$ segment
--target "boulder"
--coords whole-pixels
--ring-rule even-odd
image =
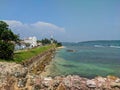
[[[50,87],[52,79],[51,77],[47,77],[43,79],[45,80],[42,81],[43,86],[48,87]]]
[[[71,87],[72,83],[71,80],[67,79],[64,79],[63,81],[66,87]]]
[[[118,79],[118,77],[110,75],[108,75],[107,78],[109,80],[114,81]]]
[[[120,83],[120,79],[116,79],[115,81],[116,83]]]
[[[120,83],[113,82],[109,85],[113,88],[117,87],[120,88]]]
[[[20,88],[21,87],[25,87],[27,79],[26,78],[24,79],[19,79],[18,82],[17,86]]]
[[[96,88],[97,86],[95,81],[93,80],[87,80],[86,83],[89,88]]]
[[[56,90],[66,90],[65,85],[61,83]]]
[[[106,78],[100,77],[96,77],[95,79],[97,82],[97,87],[101,87],[105,84],[106,80]]]
[[[59,80],[54,80],[53,85],[53,87],[59,87],[57,86],[61,83],[60,82]]]

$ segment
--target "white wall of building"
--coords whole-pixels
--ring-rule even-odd
[[[30,47],[34,47],[37,46],[37,39],[34,35],[34,37],[30,37],[26,39],[24,39],[24,41],[25,43],[29,43],[30,45]]]

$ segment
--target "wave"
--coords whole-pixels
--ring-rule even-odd
[[[106,46],[98,45],[94,45],[94,47],[104,47]]]
[[[114,48],[120,48],[120,46],[112,46],[112,45],[109,47]]]
[[[116,46],[112,45],[108,46],[98,45],[94,45],[94,47],[105,47],[116,48],[120,48],[120,46]]]

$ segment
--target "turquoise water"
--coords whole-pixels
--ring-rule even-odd
[[[66,48],[58,50],[56,53],[55,57],[52,63],[52,65],[50,69],[51,73],[50,76],[63,75],[70,75],[68,74],[74,75],[72,74],[83,76],[89,78],[91,78],[97,76],[103,76],[112,75],[119,76],[120,78],[120,41],[108,41],[110,42],[102,41],[91,41],[93,42],[89,42],[73,43],[65,43],[63,44]],[[75,50],[72,52],[67,50]]]

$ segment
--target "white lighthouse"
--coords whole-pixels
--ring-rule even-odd
[[[51,45],[53,42],[53,35],[51,35]]]

